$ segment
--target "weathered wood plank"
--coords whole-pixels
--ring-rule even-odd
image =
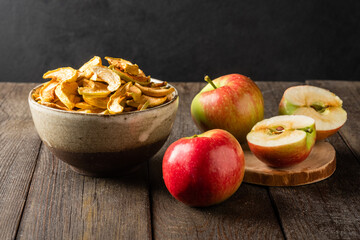
[[[166,144],[154,158],[150,162],[150,177],[152,204],[153,234],[155,239],[237,239],[241,238],[264,239],[274,238],[278,239],[283,237],[280,226],[272,207],[270,199],[268,195],[267,188],[243,183],[235,194],[225,202],[219,205],[207,208],[190,208],[174,199],[167,190],[163,181],[161,168],[163,155],[167,147],[173,142],[182,137],[190,136],[199,132],[192,120],[190,114],[190,105],[192,100],[195,95],[205,85],[202,83],[179,83],[174,84],[180,93],[180,104],[177,117],[172,134]]]
[[[359,135],[360,131],[360,126],[358,122],[360,118],[360,99],[359,101],[360,93],[360,82],[358,81],[353,82],[347,81],[332,81],[310,80],[306,81],[309,85],[313,85],[327,89],[333,92],[340,97],[343,101],[343,106],[347,113],[348,120],[340,130],[339,132],[341,136],[346,143],[356,156],[360,163],[360,139]]]
[[[64,163],[52,155],[44,145],[40,153],[38,166],[35,171],[17,238],[22,239],[151,239],[150,206],[148,191],[148,180],[147,163],[143,164],[142,168],[133,175],[120,178],[94,178],[82,176],[74,172]]]
[[[29,92],[36,84],[28,84],[0,83],[0,239],[13,239],[16,234],[21,217],[35,167],[38,154],[41,142],[34,130],[27,101],[27,96]]]
[[[277,218],[279,216],[285,236],[290,239],[357,239],[360,235],[360,175],[360,165],[356,158],[359,152],[354,140],[349,134],[356,133],[358,110],[351,104],[352,96],[347,99],[347,95],[358,96],[358,88],[349,88],[329,85],[320,81],[318,85],[329,89],[340,96],[344,101],[344,107],[348,113],[349,120],[339,134],[332,136],[329,140],[334,146],[337,152],[337,169],[331,178],[322,182],[302,187],[268,188],[247,184],[243,184],[234,196],[222,204],[208,208],[190,208],[172,198],[166,189],[162,179],[161,166],[162,157],[168,145],[181,137],[188,136],[198,132],[190,117],[190,108],[191,100],[204,84],[200,83],[180,83],[174,84],[180,91],[180,108],[171,137],[163,148],[150,162],[150,204],[147,185],[148,177],[146,166],[134,176],[120,179],[97,179],[80,176],[70,170],[68,166],[52,156],[44,146],[38,155],[40,142],[34,129],[26,101],[27,93],[33,84],[0,83],[0,231],[0,239],[20,238],[47,239],[61,238],[66,239],[105,239],[109,238],[148,239],[153,235],[154,239],[185,238],[213,239],[234,238],[283,238]],[[277,115],[277,107],[283,92],[287,87],[301,83],[262,82],[258,83],[265,97],[265,117]],[[153,233],[151,231],[150,210],[152,210]],[[346,132],[347,123],[351,128]],[[349,150],[343,139],[353,151]],[[276,207],[277,217],[272,205]]]
[[[360,235],[360,208],[358,203],[360,200],[360,166],[351,152],[347,147],[338,134],[329,138],[330,143],[334,146],[337,152],[337,168],[334,174],[327,180],[317,183],[300,187],[296,187],[278,188],[274,187],[270,188],[270,192],[279,213],[285,234],[288,239],[357,239]],[[295,83],[277,82],[266,83],[271,91],[264,95],[272,112],[276,112],[284,90]]]

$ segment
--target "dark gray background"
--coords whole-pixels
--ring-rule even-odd
[[[94,55],[120,57],[136,62],[145,72],[153,77],[168,81],[202,81],[205,74],[213,78],[226,74],[235,72],[243,74],[260,81],[301,81],[308,79],[360,80],[360,0],[348,1],[333,0],[325,1],[310,0],[302,1],[281,0],[243,1],[192,1],[188,0],[176,1],[161,1],[69,0],[0,0],[0,54],[0,81],[41,82],[44,71],[64,66],[71,66],[77,68]]]

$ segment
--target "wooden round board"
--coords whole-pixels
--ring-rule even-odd
[[[258,159],[248,150],[244,150],[245,160],[245,171],[244,182],[261,185],[272,186],[293,186],[304,185],[324,180],[332,175],[336,168],[336,155],[335,150],[331,144],[327,142],[317,142],[306,160],[294,166],[286,168],[275,168],[269,167]]]

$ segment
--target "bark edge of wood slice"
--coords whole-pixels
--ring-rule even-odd
[[[245,171],[244,182],[260,185],[269,186],[296,186],[309,184],[321,181],[331,176],[334,172],[336,168],[336,152],[333,146],[328,142],[317,142],[314,146],[308,158],[302,162],[294,166],[286,168],[273,168],[269,167],[264,163],[259,160],[248,150],[244,150],[245,162]]]

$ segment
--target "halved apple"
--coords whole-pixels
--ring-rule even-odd
[[[288,167],[301,162],[307,158],[310,153],[315,142],[316,137],[315,120],[309,117],[300,115],[287,115],[285,116],[276,116],[259,122],[255,125],[247,136],[248,145],[250,149],[257,158],[269,166],[274,167]]]
[[[283,115],[305,115],[314,119],[316,124],[317,140],[322,140],[337,132],[347,120],[347,113],[342,107],[342,100],[332,92],[322,88],[304,85],[302,86],[289,87],[284,93],[279,106],[279,113]]]

